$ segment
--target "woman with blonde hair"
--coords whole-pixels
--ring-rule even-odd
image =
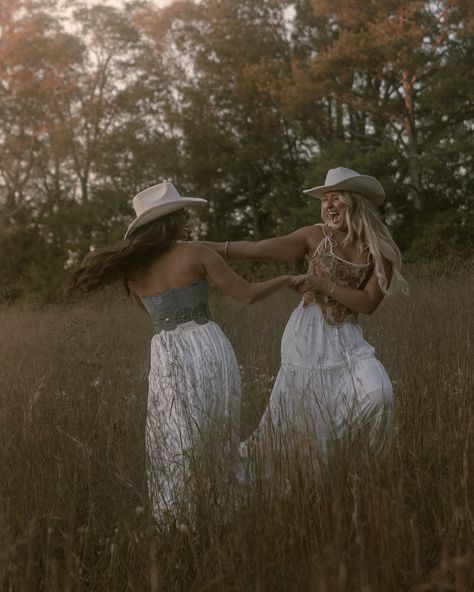
[[[357,320],[359,313],[370,315],[376,310],[385,295],[400,289],[406,292],[408,287],[400,272],[401,262],[400,252],[376,210],[384,201],[385,192],[377,179],[340,167],[327,172],[325,184],[304,192],[321,199],[321,215],[324,223],[303,227],[288,235],[254,242],[204,243],[231,259],[247,259],[260,258],[276,261],[288,261],[306,256],[309,263],[308,273],[293,278],[290,285],[302,293],[302,300],[289,319],[282,338],[281,365],[266,411],[250,441],[262,440],[284,448],[303,442],[312,443],[319,457],[326,457],[331,442],[347,441],[347,436],[363,431],[374,447],[390,441],[392,432],[393,392],[390,380],[383,366],[375,356],[374,348],[365,340]]]
[[[121,280],[137,304],[149,313],[154,323],[154,335],[151,342],[151,357],[146,429],[148,487],[156,520],[161,523],[167,516],[174,520],[185,520],[193,511],[197,489],[210,498],[233,474],[233,455],[239,443],[239,425],[241,386],[239,369],[232,347],[220,328],[212,319],[208,304],[207,277],[232,297],[249,304],[265,297],[289,283],[290,276],[283,276],[260,282],[248,282],[233,271],[217,253],[205,246],[184,242],[187,237],[187,208],[207,203],[205,199],[181,196],[171,183],[160,183],[137,194],[132,201],[137,216],[126,231],[124,242],[116,247],[91,252],[69,281],[68,292],[91,292]],[[219,488],[209,491],[209,481],[213,481]]]

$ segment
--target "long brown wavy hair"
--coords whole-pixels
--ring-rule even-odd
[[[177,237],[179,216],[182,215],[182,210],[178,210],[137,228],[121,243],[114,247],[94,250],[87,254],[80,266],[71,276],[66,283],[65,290],[66,296],[75,293],[90,293],[101,289],[108,285],[121,281],[129,294],[128,282],[137,271],[146,269],[161,255],[170,249]]]

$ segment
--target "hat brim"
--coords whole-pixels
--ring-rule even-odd
[[[155,207],[148,210],[135,218],[128,228],[124,237],[125,239],[136,229],[154,220],[162,217],[168,214],[190,206],[203,205],[209,202],[205,199],[201,198],[183,197],[178,200],[170,203],[160,204]]]
[[[373,177],[366,175],[357,175],[359,176],[349,178],[333,185],[320,186],[304,190],[303,193],[308,194],[321,199],[325,193],[333,191],[350,191],[362,194],[374,205],[378,206],[382,205],[385,199],[385,192],[379,181]]]

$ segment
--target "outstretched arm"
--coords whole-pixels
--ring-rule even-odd
[[[290,276],[286,275],[276,277],[266,281],[256,282],[249,282],[233,271],[217,253],[205,246],[200,246],[200,260],[205,269],[207,274],[212,281],[225,292],[232,297],[246,304],[251,304],[268,296],[280,288],[289,285]]]
[[[303,227],[287,235],[267,239],[259,241],[233,241],[227,243],[227,248],[225,242],[210,242],[206,241],[200,244],[208,246],[227,259],[265,259],[275,261],[289,261],[303,257],[310,251],[310,231],[314,232],[314,227]]]
[[[309,291],[317,293],[322,293],[327,295],[349,308],[355,312],[370,315],[377,309],[384,297],[384,294],[381,289],[375,272],[373,272],[364,289],[359,289],[351,288],[339,285],[329,278],[307,274],[293,277],[290,282],[291,287],[302,293]],[[386,276],[390,282],[392,273],[390,263],[384,262]]]

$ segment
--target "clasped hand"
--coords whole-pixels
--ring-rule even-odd
[[[301,293],[310,292],[323,292],[324,279],[320,277],[309,274],[301,274],[303,275],[292,276],[289,283],[289,286],[296,291]]]

